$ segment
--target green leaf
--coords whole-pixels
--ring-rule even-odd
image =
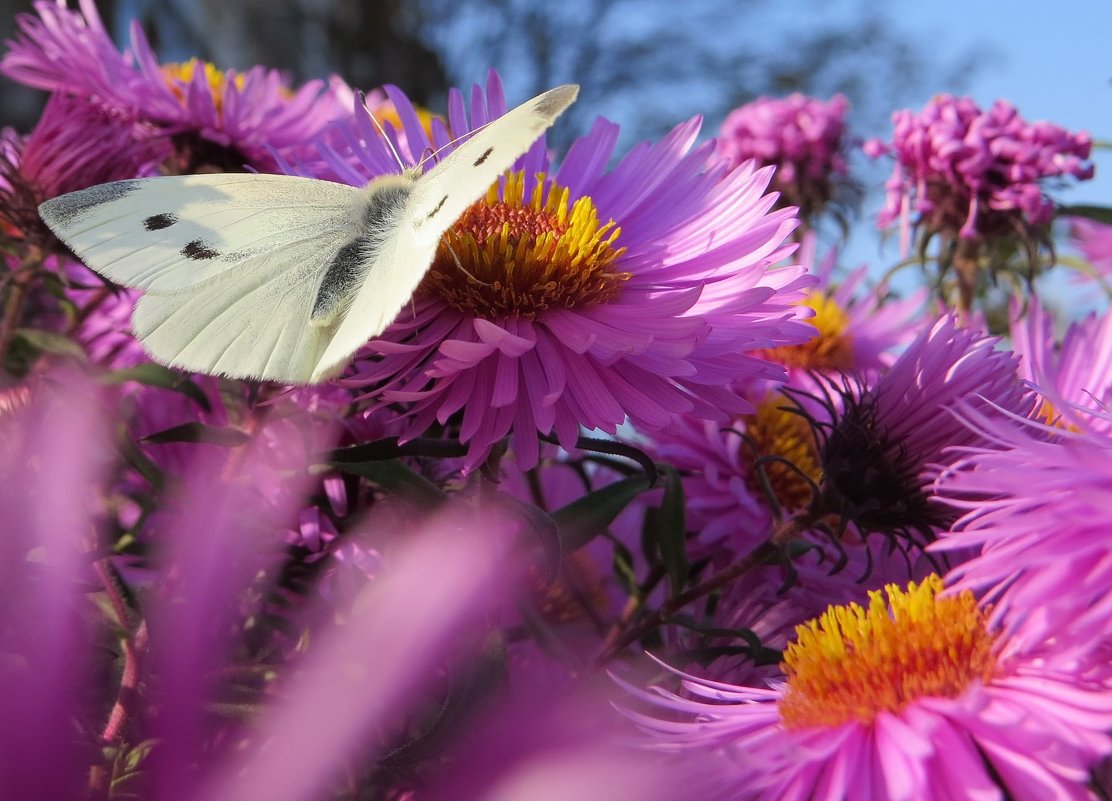
[[[356,462],[330,461],[329,465],[344,472],[363,477],[387,490],[409,498],[417,504],[432,508],[438,506],[449,497],[438,487],[397,460]]]
[[[118,448],[121,455],[129,464],[133,468],[157,490],[161,490],[165,483],[165,477],[161,469],[140,450],[125,433],[118,439]]]
[[[630,502],[651,487],[649,476],[638,475],[609,484],[584,496],[552,513],[553,518],[559,527],[561,540],[566,552],[573,552],[604,531],[607,527]]]
[[[211,411],[211,405],[206,395],[190,378],[153,361],[131,367],[107,372],[100,378],[103,383],[115,384],[133,381],[141,384],[175,391],[187,396],[206,411]]]
[[[546,511],[535,505],[521,500],[507,493],[499,492],[494,495],[500,505],[523,520],[535,534],[545,556],[546,566],[546,581],[551,582],[556,579],[563,554],[558,524]]]
[[[34,328],[16,328],[13,334],[37,351],[72,357],[82,360],[85,360],[85,352],[79,344],[67,336],[57,333]]]
[[[232,447],[242,445],[250,439],[250,435],[246,432],[236,428],[211,426],[203,423],[191,422],[160,431],[142,438],[145,443],[160,444],[180,442],[206,443]]]
[[[632,552],[621,542],[614,540],[613,558],[612,563],[614,572],[626,593],[632,595],[637,592],[638,582],[635,570]]]
[[[664,465],[663,470],[666,477],[660,511],[655,520],[656,528],[655,533],[663,563],[668,572],[674,595],[680,593],[687,582],[689,567],[686,555],[686,535],[683,485],[678,472],[670,465]]]
[[[1108,207],[1089,205],[1076,205],[1074,206],[1058,206],[1056,210],[1056,216],[1060,217],[1065,216],[1071,216],[1084,218],[1107,224],[1112,224],[1112,208]]]

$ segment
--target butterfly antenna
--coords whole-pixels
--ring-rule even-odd
[[[390,150],[403,173],[409,169],[400,156],[391,139],[387,134],[383,126],[367,106],[365,93],[360,89],[358,93],[360,102],[370,119],[385,141]]]
[[[494,286],[491,283],[485,282],[479,279],[470,272],[463,266],[461,261],[454,249],[449,242],[445,240],[444,244],[446,245],[453,259],[460,270],[473,281],[483,286],[488,287]]]
[[[453,138],[439,148],[434,149],[430,148],[426,148],[417,166],[421,168],[427,160],[434,158],[441,152],[447,148],[457,144],[477,134],[481,131],[495,122],[497,120],[492,120],[458,137]]]

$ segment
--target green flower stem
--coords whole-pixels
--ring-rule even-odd
[[[616,636],[608,636],[594,664],[596,668],[603,666],[620,652],[690,604],[714,592],[780,553],[788,542],[814,522],[810,512],[785,520],[771,535],[768,540],[747,556],[667,601],[658,610],[644,618],[635,626]]]

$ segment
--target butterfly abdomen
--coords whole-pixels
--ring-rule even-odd
[[[332,258],[318,288],[310,316],[310,324],[324,328],[338,322],[347,311],[390,235],[398,228],[414,186],[413,178],[406,176],[383,176],[369,183],[358,195],[353,206],[353,219],[356,235],[340,247]]]

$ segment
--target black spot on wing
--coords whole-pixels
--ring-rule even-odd
[[[535,99],[534,111],[551,123],[560,113],[575,101],[579,89],[578,85],[570,84],[557,87],[542,94]]]
[[[493,151],[493,147],[488,147],[485,152],[480,155],[473,163],[473,167],[478,167],[486,161]]]
[[[430,212],[426,216],[425,220],[430,220],[439,212],[446,202],[448,198],[446,194],[439,202],[435,208]]]
[[[144,227],[148,231],[162,230],[171,226],[179,220],[174,214],[168,213],[160,213],[146,218],[143,222]]]
[[[119,200],[140,188],[141,179],[128,179],[99,185],[53,198],[40,205],[39,209],[41,217],[51,226],[69,227],[78,219],[91,210],[103,204]]]
[[[187,258],[197,261],[203,260],[207,260],[219,257],[220,253],[201,239],[194,239],[181,248],[180,253]]]

